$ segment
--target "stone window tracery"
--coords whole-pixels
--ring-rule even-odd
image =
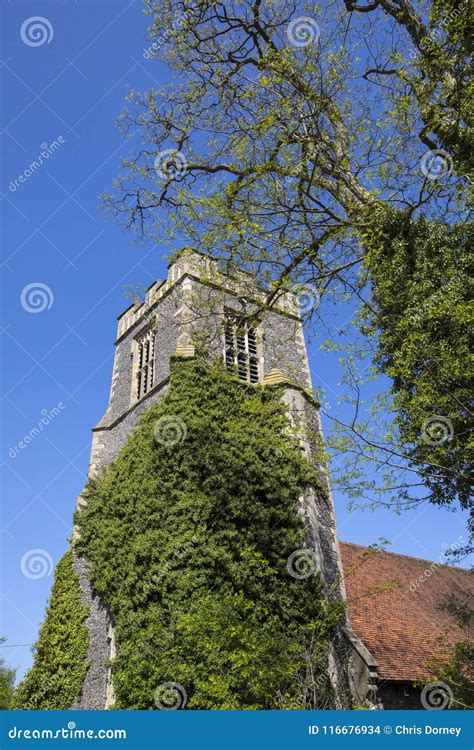
[[[155,338],[155,333],[154,329],[148,329],[136,340],[137,348],[136,388],[136,400],[140,400],[154,385],[154,360]]]
[[[235,314],[227,313],[225,323],[225,360],[226,366],[229,370],[235,368],[240,379],[252,383],[258,382],[260,377],[260,372],[256,332],[254,328],[250,325],[248,321],[240,321]]]

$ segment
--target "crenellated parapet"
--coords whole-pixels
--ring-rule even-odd
[[[142,303],[134,303],[118,317],[117,339],[121,338],[178,285],[186,279],[197,281],[211,288],[220,289],[231,295],[241,298],[245,298],[249,303],[264,307],[269,303],[269,291],[261,288],[256,284],[255,279],[252,275],[243,271],[237,271],[231,275],[220,270],[218,261],[192,249],[184,249],[169,266],[166,280],[157,280],[147,289],[145,297]],[[279,290],[272,302],[272,309],[299,320],[301,318],[298,296],[290,291]]]

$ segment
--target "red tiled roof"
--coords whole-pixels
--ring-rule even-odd
[[[448,612],[440,610],[439,606],[453,595],[464,600],[467,591],[474,593],[471,571],[398,554],[383,551],[366,558],[369,548],[350,543],[340,543],[341,553],[348,600],[348,616],[353,629],[376,659],[380,678],[387,680],[412,681],[429,676],[426,664],[440,648],[437,638],[442,635],[451,645],[466,637],[456,625]],[[379,590],[385,585],[390,585],[388,590]],[[393,581],[397,582],[397,586],[390,586]]]

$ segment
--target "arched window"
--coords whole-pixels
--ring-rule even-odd
[[[136,382],[136,399],[139,400],[153,387],[154,381],[154,351],[155,333],[154,329],[149,329],[140,336],[137,340],[137,359]]]
[[[227,313],[225,323],[225,362],[228,369],[236,369],[240,379],[251,383],[255,383],[259,381],[260,373],[256,334],[254,328],[246,321],[240,321],[235,314]]]

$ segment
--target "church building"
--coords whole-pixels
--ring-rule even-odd
[[[254,277],[244,272],[230,274],[215,261],[194,250],[184,250],[170,264],[167,278],[151,284],[142,303],[134,303],[119,316],[110,397],[106,412],[94,428],[88,478],[98,477],[115,460],[147,408],[163,399],[170,386],[170,364],[174,357],[193,359],[199,353],[210,361],[220,360],[236,377],[250,386],[269,388],[279,386],[288,416],[288,427],[300,450],[320,474],[324,492],[316,487],[302,487],[298,511],[305,524],[306,544],[304,552],[319,574],[323,585],[333,598],[347,602],[346,615],[328,658],[327,670],[336,695],[335,708],[423,708],[419,683],[429,676],[426,663],[433,654],[437,638],[447,631],[452,646],[461,635],[438,610],[443,596],[469,587],[467,571],[391,553],[366,549],[356,544],[339,542],[329,481],[321,449],[323,442],[318,405],[314,397],[301,318],[297,297],[289,291],[277,294],[270,309],[266,304],[268,291],[257,287]],[[80,582],[81,599],[90,612],[86,622],[89,635],[88,666],[80,695],[71,707],[82,709],[106,709],[114,704],[114,689],[110,665],[116,654],[115,626],[104,603],[92,592],[87,561],[75,553],[73,565]],[[73,540],[80,538],[80,514],[87,505],[87,492],[79,496]]]

